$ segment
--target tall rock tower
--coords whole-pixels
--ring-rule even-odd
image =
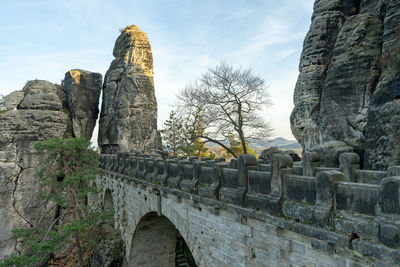
[[[140,30],[137,26],[133,25],[125,28],[117,39],[114,47],[113,54],[115,58],[106,74],[103,87],[103,92],[102,105],[100,117],[98,143],[101,148],[102,153],[115,153],[120,151],[131,152],[138,150],[143,152],[147,152],[160,147],[160,142],[159,135],[157,131],[157,104],[155,93],[153,78],[153,63],[151,47],[146,34]]]
[[[400,0],[316,0],[310,29],[305,40],[300,62],[300,74],[295,88],[294,99],[295,107],[291,116],[292,133],[302,145],[305,151],[321,152],[321,164],[333,167],[337,166],[339,153],[354,151],[364,160],[364,168],[384,170],[391,165],[395,165],[400,155]]]

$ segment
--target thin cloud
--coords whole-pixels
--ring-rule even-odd
[[[277,60],[282,60],[292,55],[298,51],[298,49],[285,49],[279,53],[277,57],[279,59]]]
[[[159,110],[159,127],[167,118],[176,94],[188,83],[213,66],[224,60],[231,64],[251,68],[271,85],[270,92],[277,107],[268,111],[266,118],[277,117],[284,121],[273,121],[276,132],[285,137],[290,135],[288,115],[291,111],[293,90],[297,75],[298,55],[301,49],[302,41],[309,26],[313,0],[255,1],[238,1],[234,2],[205,0],[201,2],[175,0],[169,1],[122,0],[117,2],[102,0],[83,1],[79,0],[29,0],[25,1],[9,1],[2,6],[4,15],[1,19],[0,27],[5,37],[0,46],[0,67],[2,71],[0,79],[0,93],[4,94],[21,89],[27,80],[37,78],[57,82],[64,78],[64,73],[72,68],[80,68],[104,74],[113,59],[112,51],[115,40],[119,34],[118,29],[136,23],[148,36],[152,47],[154,62],[154,78]],[[285,79],[285,83],[278,82]]]

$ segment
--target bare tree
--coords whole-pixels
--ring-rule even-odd
[[[211,68],[196,81],[188,85],[180,93],[178,97],[178,108],[183,112],[194,114],[201,120],[205,129],[199,137],[208,142],[212,142],[221,146],[229,152],[235,157],[237,156],[234,152],[230,150],[226,144],[229,134],[233,135],[240,140],[244,155],[247,154],[246,140],[250,139],[263,139],[271,135],[272,130],[270,124],[264,120],[261,113],[264,109],[269,108],[271,104],[269,96],[266,90],[265,82],[261,77],[254,75],[250,69],[243,70],[240,68],[235,68],[225,63],[222,63],[214,68]]]

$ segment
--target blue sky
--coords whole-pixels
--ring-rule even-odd
[[[205,71],[223,61],[234,65],[253,69],[254,73],[263,77],[269,86],[269,90],[274,106],[263,113],[275,130],[273,135],[293,139],[290,130],[289,116],[293,106],[293,93],[298,73],[298,66],[303,40],[308,30],[311,19],[313,0],[229,0],[204,0],[200,1],[188,0],[133,0],[129,1],[107,0],[0,0],[2,15],[0,19],[0,93],[5,95],[15,90],[21,90],[26,81],[38,78],[59,83],[68,69],[78,68],[98,72],[104,75],[113,58],[112,53],[114,43],[119,34],[119,29],[129,25],[137,25],[147,34],[152,47],[154,66],[154,78],[159,110],[158,114],[159,126],[167,119],[176,95],[188,82],[192,81]]]

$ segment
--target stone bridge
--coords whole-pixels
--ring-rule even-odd
[[[399,195],[400,167],[389,168],[387,172],[360,170],[359,156],[353,153],[343,153],[340,157],[340,168],[320,168],[318,153],[306,153],[301,163],[294,163],[289,155],[274,155],[271,164],[265,164],[251,155],[244,155],[228,163],[222,159],[210,160],[206,158],[165,159],[158,155],[147,155],[118,153],[118,155],[100,155],[100,173],[96,181],[106,209],[115,208],[115,228],[120,230],[126,247],[125,266],[394,266],[400,263],[400,200]]]

